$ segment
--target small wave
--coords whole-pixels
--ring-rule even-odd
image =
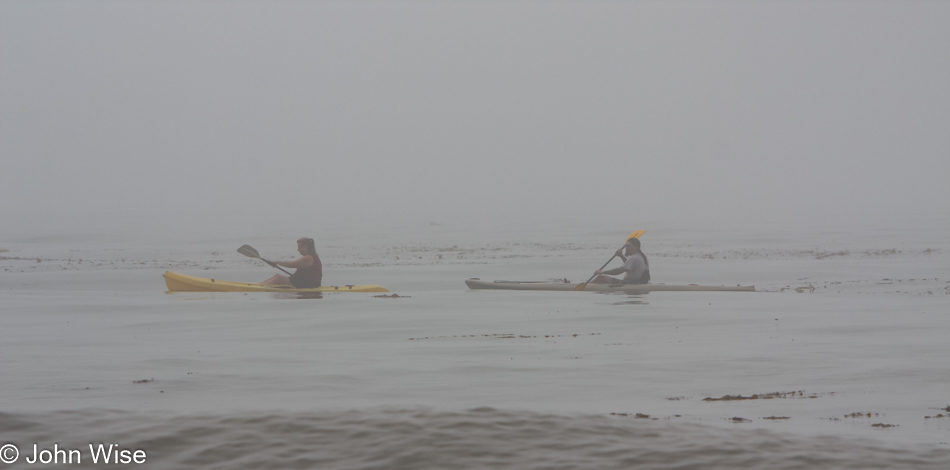
[[[304,469],[319,468],[374,469],[472,469],[479,468],[554,469],[625,469],[634,468],[717,469],[754,468],[785,469],[815,468],[834,469],[899,468],[904,469],[950,469],[950,454],[937,447],[888,448],[875,441],[825,437],[807,437],[751,430],[726,431],[708,426],[596,415],[566,416],[481,408],[458,412],[440,412],[424,409],[400,409],[358,410],[330,413],[257,413],[218,415],[165,415],[112,411],[82,411],[34,414],[0,413],[0,441],[17,445],[27,457],[34,443],[41,447],[86,448],[89,443],[117,443],[124,449],[142,449],[147,455],[147,463],[157,468],[240,469],[261,468]],[[88,457],[78,467],[93,467]]]

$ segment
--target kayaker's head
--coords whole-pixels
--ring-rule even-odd
[[[640,240],[636,238],[629,238],[625,244],[626,252],[628,256],[635,253],[640,252]]]
[[[631,238],[627,240],[625,245],[626,251],[626,256],[630,256],[639,253],[642,257],[648,268],[649,266],[649,262],[646,254],[641,251],[640,245],[640,240],[636,238]]]
[[[297,240],[298,252],[302,255],[309,255],[316,256],[315,243],[312,238],[301,238]]]

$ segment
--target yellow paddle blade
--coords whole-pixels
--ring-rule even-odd
[[[639,239],[645,232],[645,230],[637,230],[629,235],[625,240],[628,240],[632,238],[636,238]]]

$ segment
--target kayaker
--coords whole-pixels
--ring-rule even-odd
[[[275,267],[280,266],[296,269],[295,273],[289,276],[277,274],[261,283],[268,285],[281,285],[292,286],[298,288],[315,288],[321,286],[322,278],[322,263],[316,252],[313,238],[299,238],[297,242],[298,251],[302,257],[293,261],[267,261],[270,265]]]
[[[640,240],[636,238],[630,238],[621,249],[617,250],[616,254],[624,261],[624,265],[615,269],[609,270],[600,270],[594,271],[598,276],[590,282],[597,283],[622,284],[644,284],[648,283],[650,279],[649,264],[646,255],[641,251],[640,244]],[[622,280],[610,277],[607,275],[617,275],[622,273],[626,273]],[[625,250],[626,256],[623,255]]]

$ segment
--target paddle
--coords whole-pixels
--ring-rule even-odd
[[[261,257],[257,250],[252,247],[248,245],[242,245],[237,251],[241,254],[248,257],[259,259],[268,263],[272,263],[271,262]],[[283,269],[278,266],[273,266],[289,275],[292,274],[287,271]]]
[[[573,289],[575,291],[585,291],[587,284],[597,276],[597,274],[593,274],[587,281],[580,284]],[[643,230],[637,230],[629,235],[625,240],[625,242],[631,238],[639,238],[646,232]],[[618,254],[614,252],[613,256],[600,268],[597,270],[603,270]],[[622,245],[621,249],[624,247]]]

